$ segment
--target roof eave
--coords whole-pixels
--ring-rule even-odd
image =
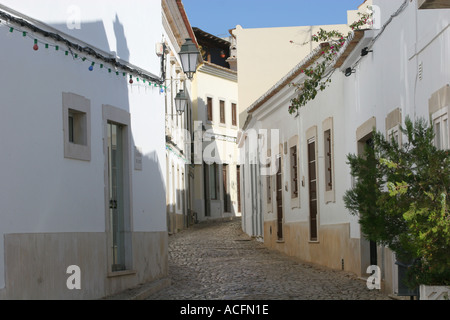
[[[321,43],[319,47],[314,50],[294,68],[276,84],[262,96],[251,105],[246,111],[249,115],[250,114],[256,111],[280,91],[284,87],[290,83],[300,75],[302,74],[302,70],[304,70],[310,66],[319,59],[321,59],[323,48],[329,46],[329,43]],[[366,30],[354,30],[350,34],[343,47],[338,54],[329,67],[334,68],[338,68],[342,67],[350,54],[352,53],[363,38]]]

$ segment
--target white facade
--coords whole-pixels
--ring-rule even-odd
[[[294,89],[282,81],[302,82],[303,75],[298,72],[293,80],[287,76],[262,97],[247,108],[249,115],[246,127],[247,133],[240,142],[247,162],[253,158],[247,148],[251,143],[250,132],[262,133],[261,129],[277,129],[279,134],[278,143],[269,144],[271,163],[277,161],[277,155],[281,156],[282,217],[277,215],[276,174],[268,178],[260,174],[257,181],[263,193],[244,188],[245,209],[242,218],[248,225],[255,215],[264,215],[264,242],[269,246],[305,260],[338,269],[345,269],[364,277],[368,266],[374,262],[381,268],[384,289],[390,293],[397,293],[397,271],[394,254],[383,248],[370,248],[369,242],[361,235],[357,217],[350,216],[343,203],[344,192],[352,187],[352,180],[346,158],[347,154],[358,154],[374,129],[387,133],[403,123],[408,115],[412,120],[420,117],[440,122],[441,144],[449,140],[448,126],[450,69],[448,58],[450,46],[449,19],[449,10],[419,10],[417,1],[389,0],[373,1],[373,5],[378,7],[381,19],[378,29],[362,31],[362,37],[348,46],[333,76],[331,85],[299,111],[298,116],[288,114],[289,102],[295,95]],[[315,142],[315,168],[317,175],[317,235],[313,236],[311,230],[311,159],[307,150]],[[293,198],[293,178],[291,149],[297,145],[299,196]],[[332,189],[327,188],[328,158],[331,150]],[[361,58],[361,51],[365,46],[373,51]],[[342,73],[348,68],[352,68],[354,72],[348,78]],[[262,206],[255,209],[253,199],[257,196]],[[331,148],[327,148],[327,137],[331,131]],[[247,233],[255,231],[244,224]],[[277,233],[282,227],[282,234]]]
[[[165,0],[163,9],[164,42],[166,46],[167,58],[165,66],[165,84],[167,88],[165,103],[166,138],[167,192],[166,197],[168,233],[175,233],[187,227],[193,223],[193,196],[194,170],[191,158],[191,143],[193,128],[193,114],[191,86],[191,81],[187,78],[182,69],[179,53],[187,38],[191,38],[193,33],[191,26],[183,17],[187,17],[184,8],[180,8],[176,0]],[[177,113],[175,99],[177,94],[182,90],[188,99],[185,109],[181,115]]]
[[[2,18],[0,39],[6,48],[2,53],[0,136],[3,154],[0,158],[0,298],[35,299],[73,299],[102,297],[141,283],[165,277],[167,273],[167,233],[165,209],[165,189],[164,94],[148,80],[144,83],[145,76],[159,79],[161,60],[155,53],[155,43],[162,41],[161,3],[154,1],[138,1],[132,6],[122,1],[98,1],[71,6],[72,1],[16,1],[2,0],[0,10],[27,21],[45,31],[54,33],[82,47],[90,47],[104,57],[116,57],[121,64],[132,69],[115,69],[113,64],[83,52],[68,49],[66,43],[52,39]],[[125,217],[124,265],[120,272],[114,271],[113,224],[110,209],[111,201],[117,201]],[[108,159],[115,134],[108,138],[108,129],[113,127],[122,132],[121,147],[123,157],[119,182],[111,182],[108,171],[113,167]],[[69,127],[67,116],[73,111],[74,131],[83,130],[85,148],[65,152],[79,142],[68,143]],[[71,265],[78,265],[81,270],[81,290],[68,290],[66,268]],[[111,185],[119,186],[123,197],[118,200],[110,200]],[[85,119],[80,129],[76,124],[80,115]],[[33,51],[34,38],[38,40],[39,50]],[[128,83],[130,75],[134,80],[133,84]],[[93,71],[87,70],[94,61]]]
[[[236,72],[210,63],[206,62],[198,69],[195,79],[193,90],[196,101],[194,109],[195,121],[195,129],[202,142],[197,150],[201,155],[196,162],[195,201],[195,211],[199,221],[221,218],[240,216],[237,192],[238,186],[237,182],[239,153],[236,143],[239,123],[237,111],[238,101]],[[205,162],[215,167],[214,171],[215,178],[205,173],[208,167]],[[208,120],[208,100],[211,105],[212,115],[212,120]],[[221,103],[224,109],[224,123],[221,122]],[[234,125],[233,121],[232,110],[234,104],[236,109]]]

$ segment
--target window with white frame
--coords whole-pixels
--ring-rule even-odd
[[[330,117],[323,121],[322,125],[323,129],[323,137],[324,167],[324,182],[325,190],[324,197],[325,203],[336,202],[335,193],[336,185],[334,167],[334,138],[333,134],[334,130],[333,119],[334,118]]]
[[[387,141],[391,143],[393,141],[395,141],[400,147],[402,144],[402,134],[400,128],[402,121],[402,113],[400,108],[393,109],[386,117],[385,121],[386,125],[386,133]]]
[[[440,110],[432,115],[433,126],[435,135],[435,145],[438,149],[445,150],[449,149],[449,142],[450,138],[449,135],[448,112],[448,107]]]
[[[438,149],[445,150],[450,149],[450,137],[448,120],[450,95],[450,84],[446,84],[438,90],[432,94],[429,100],[429,114],[431,118],[432,123],[435,135],[435,145]]]
[[[333,178],[333,170],[332,161],[333,157],[332,150],[332,145],[331,138],[332,140],[331,131],[330,129],[324,132],[324,136],[325,156],[325,183],[326,191],[331,191],[333,188],[334,179]]]
[[[285,148],[285,153],[289,158],[289,168],[287,174],[289,174],[290,190],[290,205],[291,209],[300,208],[300,163],[299,150],[300,152],[299,143],[299,139],[298,135],[290,137]]]
[[[290,152],[291,170],[291,198],[297,198],[299,195],[299,188],[298,167],[298,155],[297,146],[295,145],[290,148]]]
[[[266,176],[266,181],[267,199],[267,204],[271,204],[272,202],[272,184],[271,182],[272,176],[268,175],[270,176]]]
[[[90,144],[91,132],[90,128],[91,124],[90,101],[84,97],[73,93],[62,93],[63,103],[63,129],[64,135],[63,139],[64,143],[64,158],[87,161],[91,161],[91,149]]]
[[[400,130],[400,125],[397,125],[387,130],[387,137],[389,142],[394,141],[399,145],[401,145]]]

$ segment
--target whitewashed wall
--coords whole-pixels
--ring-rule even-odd
[[[33,41],[17,32],[10,34],[8,28],[0,27],[0,41],[5,48],[1,55],[0,94],[1,98],[0,143],[3,150],[0,160],[0,290],[5,284],[4,253],[3,234],[19,233],[105,232],[105,200],[102,105],[110,105],[131,113],[130,159],[131,163],[132,216],[133,232],[160,232],[166,230],[165,206],[165,183],[164,112],[163,96],[158,89],[145,86],[136,82],[131,86],[123,75],[110,74],[104,69],[100,71],[97,64],[94,72],[87,71],[90,65],[62,54],[64,46],[57,52],[53,49],[46,50],[42,43],[38,51],[32,51]],[[155,53],[155,43],[161,41],[161,9],[159,1],[136,1],[132,6],[122,1],[82,1],[77,4],[81,10],[81,30],[68,30],[65,19],[71,1],[2,1],[0,3],[50,25],[81,40],[95,48],[107,51],[116,51],[120,57],[158,76],[160,72],[160,60]],[[62,92],[76,93],[91,101],[91,162],[64,159],[62,103]],[[143,171],[134,171],[134,146],[141,147]]]
[[[219,73],[222,72],[227,74],[228,71],[221,71],[219,67],[207,65],[200,68],[195,77],[195,84],[193,87],[193,95],[197,98],[194,114],[195,121],[201,121],[205,127],[207,134],[216,134],[236,138],[238,130],[238,126],[232,126],[232,119],[231,104],[234,103],[238,105],[238,85],[236,81],[230,79],[234,75],[227,75],[227,78],[219,76],[213,72]],[[238,215],[236,194],[237,186],[235,165],[239,162],[239,152],[234,141],[211,140],[207,135],[203,135],[203,156],[214,156],[219,164],[225,163],[230,165],[228,173],[229,179],[228,185],[232,203],[232,212],[235,216]],[[203,170],[197,168],[196,175],[196,189],[195,210],[198,214],[200,219],[205,219],[204,204],[204,186],[198,185],[203,183]],[[219,190],[220,200],[211,200],[211,218],[219,218],[223,217],[223,193],[222,172],[220,172],[218,182],[220,186]],[[207,97],[213,98],[213,119],[212,123],[207,120]],[[220,123],[220,100],[225,101],[225,125]]]

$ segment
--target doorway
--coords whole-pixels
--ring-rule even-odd
[[[223,188],[223,197],[224,211],[222,212],[226,213],[230,212],[230,198],[228,184],[228,166],[227,164],[223,164],[222,168]]]
[[[377,246],[376,242],[366,239],[363,234],[361,237],[361,272],[364,274],[369,266],[378,265],[378,261]],[[373,149],[374,145],[372,132],[359,140],[358,141],[358,156],[363,156],[366,148],[370,148]]]
[[[108,121],[107,128],[107,147],[108,153],[109,209],[112,237],[112,272],[126,270],[125,238],[126,230],[126,224],[124,212],[124,169],[123,126]]]

